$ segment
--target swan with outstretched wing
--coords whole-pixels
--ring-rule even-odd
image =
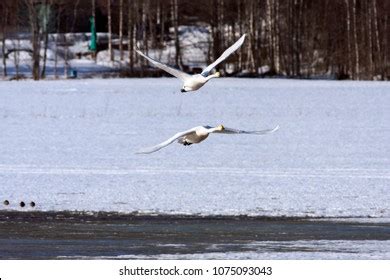
[[[211,79],[214,78],[220,77],[220,73],[218,72],[210,75],[210,71],[223,61],[239,48],[240,48],[243,43],[245,39],[246,35],[245,34],[231,46],[227,49],[224,52],[217,60],[208,66],[203,70],[201,74],[191,75],[167,65],[155,60],[144,54],[140,50],[136,50],[137,53],[146,59],[151,63],[157,67],[180,79],[183,83],[183,88],[182,86],[181,92],[186,92],[198,90],[200,88]]]
[[[165,141],[157,145],[150,147],[142,149],[136,153],[139,154],[149,154],[157,151],[171,144],[176,141],[181,144],[187,146],[193,144],[199,143],[203,141],[208,137],[210,133],[236,134],[249,134],[260,135],[273,133],[279,129],[279,126],[274,127],[276,128],[257,131],[247,131],[224,127],[223,124],[215,127],[207,126],[198,126],[188,130],[181,132],[177,133],[173,136]]]

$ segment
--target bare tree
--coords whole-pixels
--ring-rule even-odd
[[[238,8],[237,10],[238,14],[238,30],[239,34],[243,34],[243,26],[242,6],[242,0],[238,0],[238,4],[237,2]],[[239,52],[238,66],[238,70],[241,71],[242,71],[243,65],[242,60],[243,62],[243,58],[242,52]],[[235,37],[234,39],[236,39]]]
[[[112,23],[111,6],[111,0],[107,0],[108,18],[108,44],[110,59],[112,61],[114,61],[114,56],[112,44]]]
[[[382,62],[383,60],[383,68],[381,72],[381,78],[384,79],[390,79],[390,66],[389,68],[390,63],[389,58],[390,54],[389,53],[390,47],[389,45],[390,41],[390,37],[389,33],[390,33],[389,27],[390,21],[389,23],[390,17],[388,13],[384,18],[383,25],[384,33],[383,31],[384,36],[383,41],[383,45],[382,50],[388,50],[384,52]],[[386,3],[386,8],[385,10],[389,11],[390,9],[390,5],[388,1]]]
[[[39,80],[40,78],[40,47],[41,49],[40,42],[40,29],[37,11],[34,0],[24,0],[26,5],[28,9],[29,18],[31,31],[32,51],[32,58],[33,62],[32,71],[33,79],[35,80]]]
[[[19,12],[20,6],[19,8],[20,3],[18,0],[15,4],[14,11],[13,11],[15,16],[13,21],[15,25],[15,31],[17,35],[16,43],[14,40],[13,45],[15,50],[14,53],[15,77],[17,81],[18,80],[21,78],[19,66],[20,68],[20,51],[21,47],[19,33],[20,29],[20,25]]]
[[[355,79],[358,79],[359,81],[360,75],[360,66],[359,47],[357,35],[358,31],[357,33],[356,12],[357,14],[356,7],[356,0],[353,0],[353,31],[354,43],[355,61]]]
[[[2,28],[2,52],[3,72],[3,76],[6,77],[7,77],[7,66],[6,61],[7,59],[6,46],[7,26],[8,22],[7,22],[9,11],[8,4],[7,2],[3,2],[2,5],[2,13],[3,11],[2,20],[2,24],[1,22]]]
[[[274,58],[275,58],[274,52],[273,33],[273,23],[272,16],[273,18],[272,12],[273,4],[274,6],[273,0],[267,0],[266,19],[267,40],[268,48],[268,56],[270,60],[270,66],[272,71],[275,71],[275,62]]]
[[[142,38],[142,44],[148,54],[149,47],[148,45],[147,26],[147,12],[148,14],[150,0],[145,0],[140,3],[141,13],[141,20]],[[142,63],[145,63],[145,61],[141,59]]]
[[[273,18],[272,22],[273,32],[274,33],[273,37],[274,59],[275,73],[279,74],[281,70],[280,59],[280,45],[279,22],[279,0],[272,0],[274,1],[273,10]]]
[[[181,51],[179,39],[179,34],[178,30],[179,22],[179,11],[178,0],[171,0],[172,17],[172,21],[174,29],[174,33],[175,51],[175,65],[176,65],[181,68],[183,67],[182,62]]]
[[[61,24],[62,6],[59,6],[58,10],[58,14],[56,20],[56,30],[55,43],[55,47],[54,70],[54,76],[57,80],[58,76],[58,54],[59,50],[58,45],[60,29]]]
[[[147,25],[149,30],[148,35],[149,33],[149,38],[151,45],[152,49],[156,47],[157,38],[156,40],[156,34],[157,30],[156,25],[157,18],[156,13],[157,9],[155,9],[155,3],[158,1],[148,1],[149,7],[147,11],[148,24]]]
[[[159,43],[160,47],[164,45],[165,34],[167,17],[167,12],[163,3],[165,3],[165,1],[159,1],[159,13],[160,17],[159,22],[161,28],[160,29],[160,39]]]
[[[377,0],[372,0],[373,12],[374,27],[375,41],[376,52],[375,67],[376,68],[375,70],[377,73],[378,69],[378,64],[380,64],[381,56],[381,48],[379,32],[378,16],[377,7]]]
[[[123,61],[124,57],[123,48],[123,0],[119,0],[119,43],[120,57],[120,61]]]
[[[372,33],[372,8],[370,4],[371,1],[367,0],[365,4],[366,4],[367,9],[368,13],[367,20],[366,22],[367,26],[368,46],[369,53],[368,57],[369,65],[369,71],[371,76],[375,75],[374,74],[374,54],[373,50]]]
[[[349,1],[351,0],[345,0],[346,6],[347,18],[346,16],[347,32],[347,45],[348,63],[348,72],[352,71],[352,67],[351,48],[351,22],[350,9],[350,5]],[[353,78],[353,73],[352,76]]]
[[[130,69],[131,73],[133,72],[134,62],[134,30],[135,26],[134,21],[134,8],[135,10],[134,0],[128,0],[128,48],[128,52]]]
[[[44,79],[46,75],[46,68],[47,54],[49,38],[49,32],[50,12],[51,12],[50,7],[52,3],[52,0],[50,0],[50,5],[48,0],[43,1],[43,7],[41,7],[42,25],[42,29],[44,41],[44,48],[43,63],[41,73],[41,78]]]

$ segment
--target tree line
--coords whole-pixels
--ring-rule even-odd
[[[121,59],[130,74],[147,64],[132,51],[140,44],[146,53],[150,49],[163,50],[168,41],[174,42],[174,64],[178,67],[184,69],[183,58],[186,54],[180,41],[179,26],[206,26],[210,33],[210,39],[207,45],[206,63],[213,61],[228,47],[244,33],[248,35],[246,42],[237,54],[229,60],[234,70],[231,74],[281,76],[305,78],[316,77],[332,77],[338,79],[390,79],[389,53],[390,33],[389,27],[390,11],[390,1],[386,0],[209,0],[79,0],[73,1],[59,0],[1,0],[0,7],[3,75],[7,75],[6,70],[6,58],[9,54],[5,48],[5,40],[13,34],[20,32],[30,33],[32,60],[32,72],[34,79],[45,78],[46,51],[49,41],[53,40],[50,34],[57,33],[90,32],[89,17],[95,18],[97,32],[108,32],[108,41],[97,50],[108,49],[112,61],[114,49],[119,49]],[[119,43],[113,43],[113,38],[119,39]],[[220,71],[224,71],[226,66],[222,64]]]

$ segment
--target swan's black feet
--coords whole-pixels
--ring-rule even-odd
[[[183,141],[183,145],[185,146],[189,146],[190,145],[194,143],[190,143],[186,141]]]

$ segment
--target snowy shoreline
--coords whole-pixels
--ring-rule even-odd
[[[241,214],[221,214],[213,213],[209,214],[177,213],[165,213],[136,211],[132,212],[94,211],[83,211],[73,210],[75,211],[64,210],[60,211],[24,209],[18,210],[7,210],[2,209],[0,212],[0,221],[5,221],[9,220],[16,221],[31,221],[40,222],[57,220],[55,221],[75,222],[80,221],[101,222],[108,221],[112,222],[127,221],[212,221],[218,221],[267,222],[279,222],[283,223],[308,222],[319,223],[323,222],[361,224],[368,224],[389,225],[390,219],[386,218],[365,216],[316,216],[302,215],[298,216],[272,215],[268,216]]]

